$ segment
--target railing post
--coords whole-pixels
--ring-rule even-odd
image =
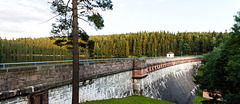
[[[3,64],[3,69],[5,69],[5,64]]]

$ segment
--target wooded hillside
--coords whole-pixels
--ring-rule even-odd
[[[164,56],[170,51],[174,52],[177,56],[184,55],[200,55],[204,53],[206,53],[212,50],[213,50],[214,45],[215,46],[219,43],[218,39],[222,39],[224,36],[228,36],[228,33],[205,32],[186,32],[180,33],[160,32],[141,32],[137,33],[130,33],[124,34],[110,35],[92,36],[89,38],[96,42],[95,43],[94,54],[98,56],[107,56],[126,57],[130,55],[132,56],[136,56],[140,57],[145,56],[150,57],[159,56]]]
[[[224,36],[228,36],[228,33],[206,32],[192,32],[172,33],[163,31],[165,32],[144,32],[132,33],[109,35],[104,35],[90,36],[90,40],[95,41],[95,44],[93,53],[97,57],[126,57],[131,56],[144,57],[165,56],[170,50],[178,56],[183,55],[200,55],[208,52],[213,50],[213,47],[217,45]],[[54,41],[47,37],[45,38],[21,38],[8,40],[6,39],[1,39],[2,43],[2,51],[4,55],[24,56],[41,55],[67,55],[69,56],[73,53],[65,47],[61,47],[54,45]],[[87,49],[80,49],[80,54],[88,56],[90,54]]]

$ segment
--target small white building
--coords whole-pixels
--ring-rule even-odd
[[[167,57],[174,57],[174,53],[170,51],[170,52],[167,53]]]

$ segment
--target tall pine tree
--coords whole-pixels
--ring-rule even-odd
[[[103,21],[104,23],[102,16],[99,14],[98,9],[103,10],[112,9],[112,4],[111,0],[79,0],[81,1],[76,0],[72,0],[72,3],[70,3],[71,0],[66,1],[68,2],[64,2],[64,0],[56,0],[51,3],[51,8],[53,9],[53,13],[60,17],[56,20],[58,24],[55,23],[51,26],[53,26],[52,32],[54,36],[58,37],[62,37],[56,41],[56,44],[68,44],[72,45],[73,51],[73,80],[72,103],[74,104],[78,104],[79,98],[79,83],[79,53],[78,49],[79,43],[78,37],[80,37],[82,40],[87,41],[88,37],[85,31],[79,26],[78,21],[79,20],[83,20],[87,22],[95,27],[95,29],[102,29],[104,26]],[[84,46],[87,44],[81,43],[80,46]],[[69,4],[72,4],[72,7],[69,6]],[[82,8],[77,8],[80,7]]]

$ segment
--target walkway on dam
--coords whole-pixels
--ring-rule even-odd
[[[48,66],[63,65],[67,65],[71,64],[73,60],[61,60],[59,61],[46,61],[30,62],[25,62],[9,63],[0,63],[0,70],[3,69],[21,68],[31,67],[46,66]],[[121,61],[132,60],[139,60],[154,59],[169,58],[167,57],[141,57],[137,58],[113,58],[97,59],[89,59],[79,60],[79,63],[90,63],[107,62]],[[176,56],[173,58],[184,57],[203,57],[201,56]]]

